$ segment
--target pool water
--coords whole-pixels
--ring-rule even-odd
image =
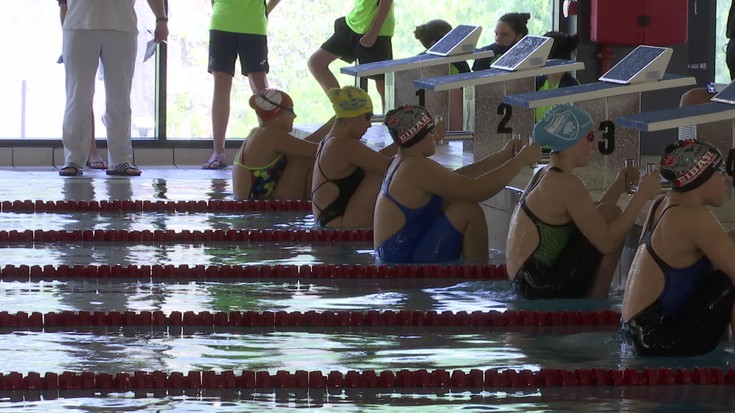
[[[518,389],[475,392],[446,389],[427,392],[388,390],[286,390],[270,391],[258,390],[236,391],[164,391],[113,393],[96,396],[87,392],[76,391],[66,397],[36,394],[24,400],[23,395],[0,397],[0,411],[21,411],[29,413],[43,413],[58,411],[77,413],[98,412],[206,412],[210,411],[239,413],[268,411],[289,412],[300,412],[307,408],[316,408],[344,412],[414,412],[441,413],[450,411],[473,412],[656,412],[686,413],[697,412],[731,412],[735,407],[735,402],[729,395],[729,389],[722,386],[669,386],[665,387],[640,387],[624,388],[610,387],[566,389],[546,388],[538,390]]]
[[[174,265],[277,265],[353,264],[370,265],[376,264],[371,241],[334,243],[324,242],[313,243],[253,242],[163,243],[143,243],[139,244],[114,242],[43,243],[31,244],[8,243],[0,246],[1,261],[3,265],[70,265]]]
[[[516,300],[507,281],[432,279],[399,280],[381,279],[297,279],[231,280],[227,282],[207,281],[176,281],[172,282],[124,281],[111,279],[89,280],[66,279],[58,281],[0,281],[0,308],[10,313],[28,310],[29,301],[34,302],[34,311],[42,312],[81,311],[135,311],[192,312],[269,311],[356,311],[360,312],[390,310],[453,312],[524,310],[562,311],[572,309],[576,311],[619,310],[622,297],[616,291],[608,300],[546,300],[534,302]]]
[[[87,230],[152,230],[173,230],[178,232],[185,229],[202,231],[209,229],[217,230],[242,229],[314,229],[313,215],[306,211],[272,211],[264,212],[248,211],[240,213],[171,213],[149,212],[145,213],[115,212],[35,213],[0,213],[0,231],[38,229],[62,231]]]
[[[732,344],[724,344],[711,354],[690,358],[640,358],[621,352],[617,326],[373,327],[105,327],[0,328],[0,372],[81,372],[110,373],[144,371],[300,371],[399,370],[542,369],[619,369],[716,367],[729,370],[734,360]],[[210,312],[249,311],[424,311],[489,311],[524,310],[555,311],[620,310],[622,292],[614,288],[608,300],[559,300],[519,301],[513,297],[509,281],[446,279],[261,279],[157,280],[81,279],[37,280],[0,280],[0,310],[9,312],[114,311]],[[575,412],[667,412],[734,411],[730,385],[694,386],[548,387],[513,389],[292,389],[186,390],[166,389],[124,392],[68,391],[0,392],[0,412],[172,412],[195,411],[249,412],[270,409],[287,412],[312,408],[360,412],[435,412],[460,411]],[[190,265],[257,265],[376,264],[371,242],[277,242],[140,242],[68,242],[6,243],[0,246],[0,265]],[[0,230],[106,230],[309,229],[314,219],[308,211],[254,211],[239,213],[0,213]],[[48,172],[34,176],[33,189],[2,178],[9,190],[0,195],[0,200],[90,200],[113,199],[170,200],[233,199],[228,177],[190,179],[50,178]],[[493,262],[502,263],[502,252]]]

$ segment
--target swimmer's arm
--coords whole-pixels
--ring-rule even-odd
[[[395,156],[399,148],[395,143],[393,143],[378,151],[378,152],[383,155],[387,157],[391,157]]]
[[[371,47],[374,45],[380,30],[389,13],[393,0],[380,0],[377,12],[373,21],[368,31],[360,40],[360,44],[365,47]]]
[[[455,170],[459,174],[472,178],[476,178],[485,173],[499,167],[512,158],[520,151],[523,146],[521,139],[512,139],[506,143],[502,149],[474,163]]]
[[[318,129],[304,139],[305,141],[314,142],[319,142],[326,136],[333,126],[335,121],[335,117],[334,116],[324,124]]]
[[[318,145],[315,143],[299,139],[285,132],[281,132],[279,133],[275,133],[271,136],[273,143],[273,147],[277,152],[281,152],[289,155],[315,159]]]
[[[619,171],[614,181],[608,188],[600,199],[599,203],[616,204],[623,193],[626,193],[627,186],[627,182],[636,183],[639,181],[639,171],[637,167],[628,167]]]
[[[703,210],[690,218],[689,221],[695,245],[710,259],[715,267],[723,272],[733,279],[735,279],[735,243],[731,237],[723,229],[717,218],[713,216],[711,212]]]
[[[589,192],[580,179],[576,178],[570,180],[560,189],[564,191],[564,196],[565,208],[575,224],[586,238],[603,254],[608,254],[613,252],[621,246],[627,233],[632,227],[640,211],[648,199],[641,193],[636,193],[631,199],[627,207],[619,217],[608,223],[596,208]]]
[[[450,170],[431,160],[427,160],[424,170],[418,176],[418,185],[428,193],[439,195],[448,199],[472,202],[480,202],[488,199],[500,192],[518,173],[525,164],[518,158],[509,160],[499,167],[483,174],[476,178],[470,178]]]
[[[377,152],[361,143],[356,141],[348,143],[344,141],[342,151],[350,162],[360,167],[369,173],[382,176],[384,175],[391,161],[391,157],[388,157],[382,154],[382,152]]]

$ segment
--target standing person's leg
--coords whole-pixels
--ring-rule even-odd
[[[214,82],[214,86],[211,115],[212,120],[213,142],[213,152],[208,161],[202,165],[202,169],[220,169],[224,166],[225,152],[225,142],[226,134],[230,113],[230,96],[233,79],[233,75],[227,73],[214,71],[216,72],[212,72]]]
[[[334,32],[332,36],[322,44],[318,50],[311,55],[308,61],[308,67],[312,75],[317,81],[325,92],[333,88],[340,88],[339,83],[333,73],[330,71],[329,66],[332,62],[339,58],[351,63],[356,59],[354,48],[359,40],[356,34],[347,26],[345,16],[335,20],[334,25]]]
[[[386,109],[385,92],[385,81],[384,79],[380,80],[376,79],[375,81],[376,89],[381,99],[381,104],[382,112],[384,113],[386,112],[385,107]]]
[[[339,84],[336,78],[329,68],[329,65],[339,57],[321,48],[313,53],[308,60],[308,67],[312,75],[325,92],[333,88],[340,88]]]
[[[95,138],[95,125],[94,112],[92,108],[91,115],[91,133],[90,146],[88,159],[85,166],[95,169],[100,169],[102,170],[107,169],[107,164],[101,157],[97,148]]]
[[[131,133],[131,118],[132,112],[130,99],[137,49],[137,34],[132,32],[111,31],[100,31],[100,35],[103,39],[101,59],[104,71],[104,82],[106,90],[106,111],[104,118],[108,134],[108,161],[109,165],[108,174],[115,174],[133,176],[140,175],[141,171],[132,165],[133,155]]]
[[[62,140],[64,148],[65,162],[58,174],[63,175],[74,175],[81,174],[81,169],[86,162],[91,138],[91,124],[93,120],[90,113],[94,91],[95,74],[97,70],[101,44],[94,30],[64,30],[63,37],[63,50],[65,74],[66,102],[62,131]]]
[[[230,97],[233,79],[235,72],[235,64],[238,52],[238,33],[234,33],[216,30],[210,30],[208,72],[212,74],[214,83],[211,115],[213,143],[213,151],[208,161],[202,165],[202,169],[222,169],[226,167],[225,143],[230,111]]]
[[[390,36],[378,36],[377,40],[371,47],[367,48],[358,43],[355,45],[356,49],[355,51],[358,63],[361,64],[371,63],[379,61],[390,60],[393,58],[392,49],[392,40]],[[376,89],[381,98],[381,107],[384,113],[386,108],[385,95],[385,75],[376,75],[369,77],[375,81]]]
[[[254,73],[248,73],[248,79],[253,95],[257,94],[268,88],[267,76],[266,72],[258,72]]]

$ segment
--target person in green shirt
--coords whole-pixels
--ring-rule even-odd
[[[553,38],[554,42],[549,54],[548,59],[555,59],[574,60],[573,57],[579,44],[580,39],[578,34],[569,34],[556,31],[551,31],[544,34],[544,36]],[[579,81],[569,72],[537,76],[535,80],[535,90],[538,91],[550,90],[559,88],[580,85]],[[550,110],[552,106],[543,106],[535,109],[535,122],[540,122],[546,113]]]
[[[210,25],[208,72],[213,74],[214,86],[212,108],[213,151],[208,161],[202,165],[202,169],[223,169],[227,167],[225,151],[225,140],[230,111],[230,96],[236,61],[239,55],[242,74],[248,77],[253,94],[257,94],[268,88],[267,73],[269,69],[267,39],[267,17],[281,0],[253,0],[211,0],[213,9]]]
[[[320,49],[313,53],[308,61],[309,70],[325,92],[340,86],[336,78],[329,68],[330,64],[338,58],[350,63],[356,61],[361,64],[392,59],[392,46],[391,39],[394,33],[395,21],[393,9],[393,0],[355,0],[355,6],[346,16],[338,18],[334,24],[334,34],[321,45]],[[369,76],[374,80],[384,108],[385,100],[385,88],[384,75]]]

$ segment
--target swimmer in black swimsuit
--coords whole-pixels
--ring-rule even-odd
[[[639,247],[628,275],[623,304],[623,324],[621,332],[624,350],[647,356],[692,356],[709,352],[717,347],[733,317],[733,306],[735,291],[731,277],[735,277],[735,243],[707,207],[722,207],[730,180],[724,169],[724,165],[720,151],[708,144],[694,140],[686,140],[667,146],[661,161],[661,174],[672,183],[672,191],[653,203],[643,230]]]
[[[337,118],[327,137],[319,146],[312,177],[312,209],[317,226],[360,227],[371,227],[375,203],[383,176],[397,148],[394,143],[377,153],[359,141],[371,125],[370,119],[373,113],[372,101],[367,93],[359,88],[349,86],[338,89],[331,89],[328,94]]]
[[[638,171],[634,168],[623,169],[596,204],[583,182],[573,173],[575,168],[587,166],[597,148],[593,121],[587,112],[575,106],[566,104],[552,107],[532,131],[535,143],[551,146],[550,164],[537,173],[524,191],[522,199],[512,215],[506,250],[506,265],[516,293],[521,298],[606,298],[622,249],[624,239],[647,200],[658,194],[660,188],[658,172],[641,178],[637,193],[630,200],[624,212],[615,204],[625,191],[627,181],[638,182]]]

